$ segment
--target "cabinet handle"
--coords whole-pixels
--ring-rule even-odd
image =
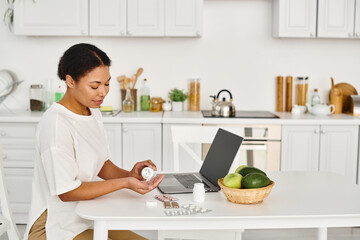
[[[201,32],[196,32],[196,36],[201,36]]]
[[[360,37],[360,33],[356,33],[356,37]]]
[[[125,34],[124,30],[123,32],[122,30],[120,33],[121,36],[124,36]]]
[[[1,131],[0,135],[2,136],[6,136],[6,132],[5,131]]]
[[[310,37],[315,37],[315,34],[314,33],[310,33]]]
[[[7,158],[7,157],[4,153],[2,156],[3,160],[6,160]]]
[[[314,132],[315,134],[319,134],[320,130],[319,129],[315,129]]]
[[[132,32],[131,31],[127,31],[128,36],[129,35],[132,35]]]
[[[325,130],[321,130],[321,134],[325,134],[327,132]]]
[[[86,31],[83,30],[81,33],[82,35],[86,35],[87,34]]]
[[[123,128],[123,132],[126,133],[128,132],[128,128]]]
[[[353,33],[349,32],[351,33],[348,33],[349,38],[350,37],[353,37]]]

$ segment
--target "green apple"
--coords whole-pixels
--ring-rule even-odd
[[[235,173],[237,173],[243,168],[248,166],[246,165],[242,165],[238,167],[235,171]]]
[[[227,175],[226,175],[223,181],[223,184],[228,187],[233,188],[241,188],[242,175],[238,173],[231,173]]]

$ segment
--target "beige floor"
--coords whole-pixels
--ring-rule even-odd
[[[246,230],[243,234],[243,240],[316,240],[316,229],[282,229],[280,230]],[[360,228],[330,228],[328,231],[328,240],[360,240]],[[137,231],[137,233],[151,240],[157,240],[157,231]],[[25,225],[18,225],[19,231],[23,233],[25,229]],[[0,240],[8,240],[6,234],[2,236],[1,235]],[[218,240],[216,239],[208,239],[211,240]],[[225,238],[220,240],[226,240]]]

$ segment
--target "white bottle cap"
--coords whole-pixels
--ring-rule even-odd
[[[152,179],[152,178],[156,176],[156,172],[151,168],[150,167],[146,167],[144,168],[143,168],[141,173],[143,178],[147,180],[145,181],[148,181]]]

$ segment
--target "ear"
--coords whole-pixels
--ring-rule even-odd
[[[74,79],[69,75],[66,75],[66,83],[69,89],[70,88],[74,88],[76,83]]]

